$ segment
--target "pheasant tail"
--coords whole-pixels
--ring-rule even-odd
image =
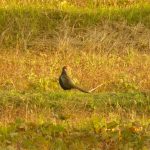
[[[74,88],[79,90],[85,93],[89,93],[89,92],[77,86],[74,87]]]

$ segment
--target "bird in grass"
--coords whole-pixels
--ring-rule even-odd
[[[69,76],[67,72],[67,66],[64,66],[62,69],[61,75],[60,75],[59,79],[59,83],[61,87],[65,90],[77,89],[78,90],[85,93],[90,93],[95,90],[100,86],[102,85],[96,86],[98,87],[91,89],[93,90],[87,91],[75,85]]]
[[[62,68],[62,72],[59,78],[59,83],[61,87],[65,90],[78,89],[80,91],[81,91],[85,93],[89,93],[89,92],[75,85],[71,79],[68,75],[67,70],[67,66],[65,66]]]

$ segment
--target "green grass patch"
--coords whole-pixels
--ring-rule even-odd
[[[144,149],[142,148],[148,149],[149,144],[149,121],[148,117],[150,113],[150,97],[149,93],[115,93],[87,94],[83,94],[72,92],[56,92],[56,93],[32,91],[27,93],[22,93],[15,91],[8,92],[4,91],[0,91],[1,102],[0,107],[3,114],[8,107],[14,112],[18,110],[23,115],[18,115],[7,112],[14,120],[13,122],[9,121],[4,124],[1,121],[0,128],[0,142],[1,148],[14,148],[18,147],[28,149],[59,149],[57,148],[64,149],[90,148],[105,148],[106,144],[110,148],[129,148]],[[36,114],[33,120],[29,119],[32,114]],[[26,115],[27,112],[31,112],[28,117]],[[8,116],[5,116],[6,121]]]

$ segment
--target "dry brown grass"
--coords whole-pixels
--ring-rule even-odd
[[[49,36],[45,34],[43,39],[37,39],[28,42],[29,46],[32,42],[32,48],[26,49],[26,52],[21,52],[23,47],[17,47],[10,52],[3,50],[0,57],[0,82],[1,88],[13,88],[24,91],[31,88],[39,88],[52,91],[60,89],[57,81],[63,65],[69,65],[72,69],[73,76],[78,79],[78,83],[87,88],[88,89],[100,84],[105,84],[99,88],[99,91],[150,91],[150,57],[149,53],[150,49],[149,36],[150,31],[140,24],[133,26],[129,26],[125,23],[112,23],[106,22],[98,26],[84,29],[70,28],[67,25],[65,21],[64,24],[60,26],[52,38],[48,38]]]
[[[34,88],[40,88],[46,90],[52,91],[56,90],[60,90],[57,80],[60,74],[62,66],[68,64],[72,69],[73,77],[77,78],[79,84],[89,89],[95,86],[101,84],[105,84],[99,88],[99,91],[145,91],[150,91],[150,58],[148,54],[138,53],[133,52],[123,56],[115,54],[103,55],[92,52],[76,51],[71,49],[63,53],[62,51],[53,53],[49,52],[45,52],[33,53],[32,52],[26,53],[18,53],[20,54],[12,53],[5,53],[1,54],[0,61],[0,71],[1,69],[0,78],[0,82],[1,88],[8,89],[26,90]]]

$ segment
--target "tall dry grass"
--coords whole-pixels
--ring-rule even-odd
[[[102,54],[93,52],[77,51],[73,49],[70,49],[65,52],[64,51],[50,52],[44,52],[12,53],[1,53],[0,60],[0,67],[1,71],[0,76],[0,81],[1,89],[10,90],[14,89],[23,91],[36,89],[50,91],[57,91],[61,90],[58,83],[58,78],[61,72],[62,65],[69,65],[72,70],[72,76],[77,79],[77,84],[81,85],[86,88],[89,89],[98,85],[103,84],[98,91],[110,91],[108,92],[116,91],[120,91],[124,92],[131,91],[150,91],[150,58],[148,54],[144,54],[139,52],[130,52],[126,55],[114,54]]]
[[[2,89],[13,89],[22,90],[39,89],[53,91],[60,90],[57,80],[63,65],[67,65],[71,66],[74,76],[78,79],[77,83],[88,89],[92,88],[99,84],[103,84],[99,91],[150,91],[150,58],[149,54],[150,48],[150,37],[149,18],[148,3],[142,7],[135,5],[128,9],[126,7],[114,9],[108,6],[99,8],[96,12],[88,6],[88,9],[78,9],[67,2],[63,8],[46,5],[42,6],[42,2],[38,1],[40,5],[32,5],[32,7],[20,5],[19,1],[13,1],[14,5],[9,1],[2,1],[3,2],[0,13],[2,14],[0,25],[1,36],[0,37],[0,49],[1,47],[0,64],[1,71],[0,76],[0,84]],[[115,3],[119,1],[111,1]]]
[[[150,6],[148,3],[144,3],[141,5],[138,3],[134,5],[130,5],[127,8],[125,4],[121,7],[113,7],[109,5],[103,6],[103,5],[95,9],[90,6],[81,7],[81,8],[68,2],[69,1],[64,2],[60,1],[52,3],[44,4],[40,1],[35,1],[39,4],[33,3],[32,5],[32,1],[27,1],[29,5],[24,5],[25,1],[21,4],[17,1],[3,1],[4,4],[0,6],[0,48],[18,48],[22,50],[32,49],[36,48],[45,50],[46,48],[51,49],[55,48],[59,42],[59,38],[69,38],[67,42],[72,42],[72,45],[77,46],[84,45],[91,40],[95,39],[97,40],[93,42],[105,42],[110,44],[113,49],[117,44],[122,45],[122,42],[117,43],[111,39],[119,38],[121,40],[127,40],[125,44],[131,44],[131,40],[136,42],[135,44],[133,41],[133,48],[137,42],[138,43],[136,47],[141,50],[148,48],[147,39],[149,39],[150,19],[149,20],[150,12]],[[107,49],[105,45],[101,45],[100,49]],[[91,34],[98,37],[93,37],[89,34]],[[109,41],[106,40],[110,37]],[[124,32],[125,34],[126,37],[124,37]],[[122,49],[122,46],[119,47]],[[123,22],[125,22],[123,26]]]

